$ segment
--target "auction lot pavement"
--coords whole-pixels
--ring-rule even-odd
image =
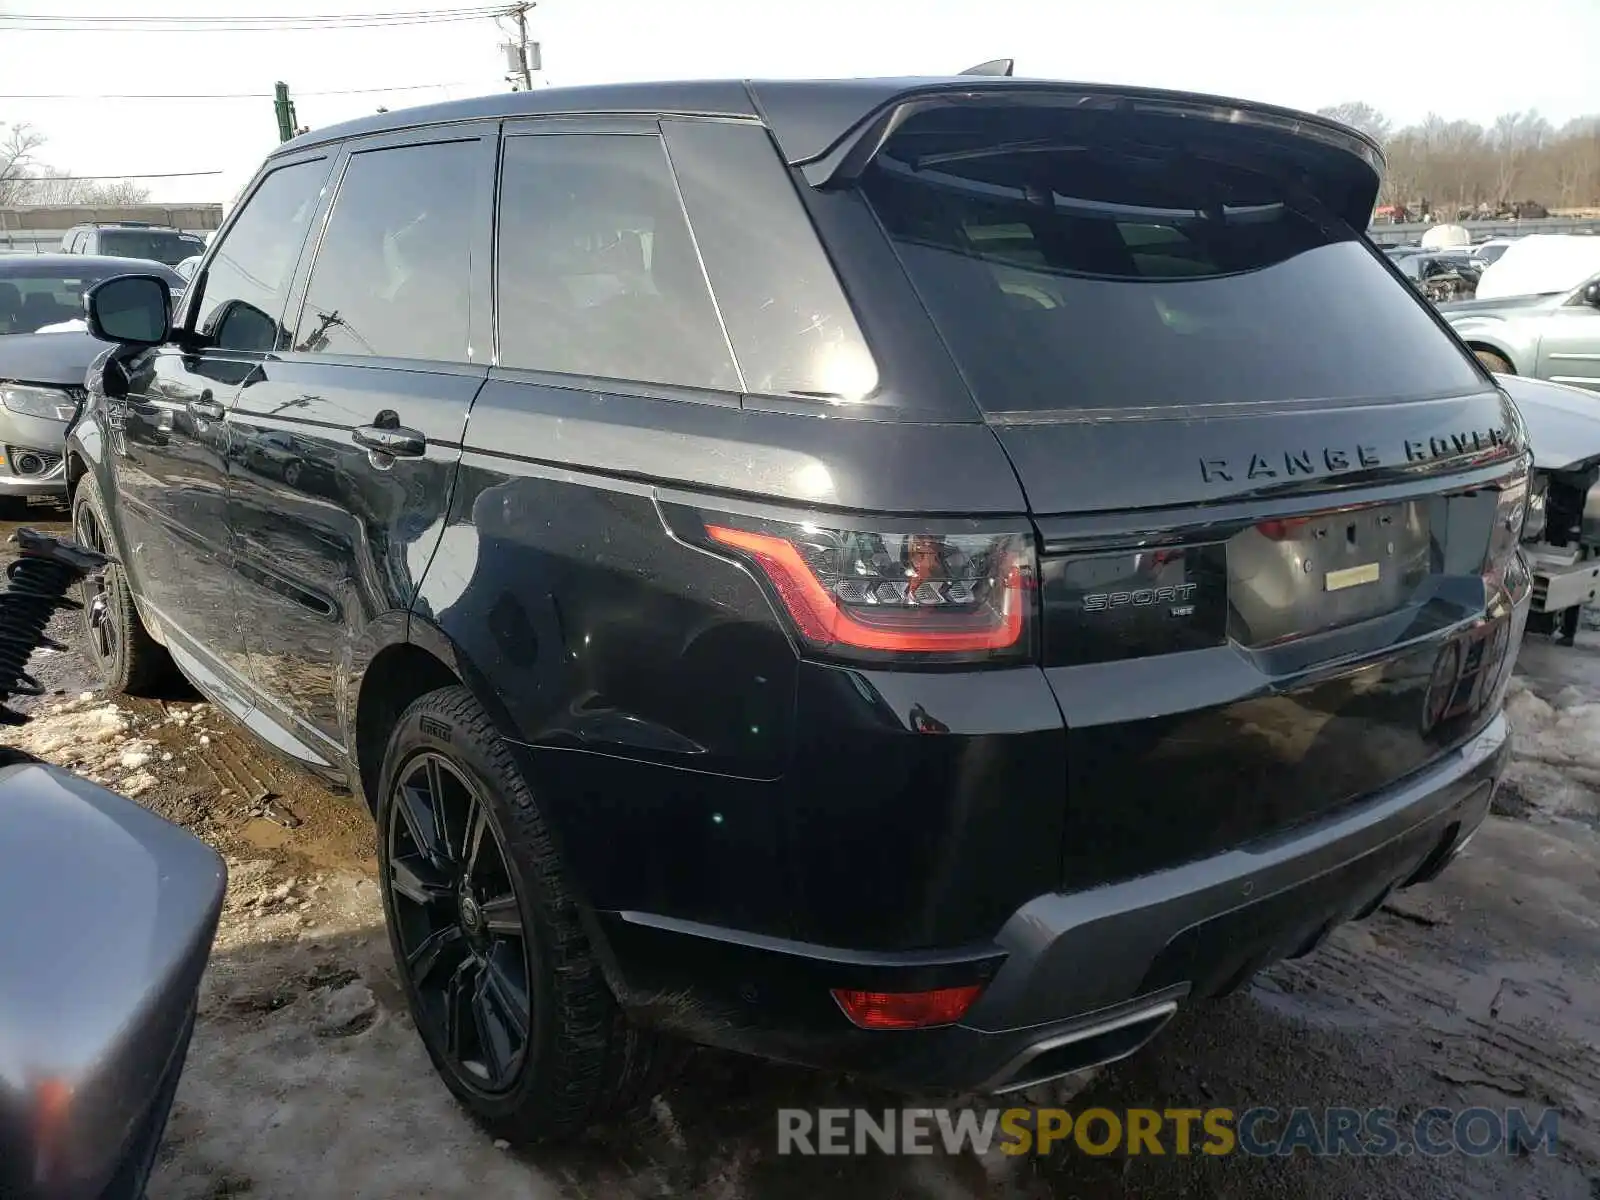
[[[104,781],[215,843],[230,862],[230,891],[202,1000],[202,1016],[150,1198],[184,1200],[230,1196],[300,1198],[497,1197],[914,1200],[1161,1198],[1539,1197],[1600,1200],[1600,636],[1585,633],[1574,650],[1529,640],[1512,702],[1518,759],[1494,817],[1440,880],[1406,893],[1308,958],[1274,967],[1239,995],[1190,1007],[1146,1050],[1106,1071],[1070,1100],[1070,1109],[1391,1108],[1402,1128],[1431,1107],[1560,1110],[1555,1154],[1289,1158],[1081,1153],[1069,1140],[1050,1155],[778,1156],[778,1108],[867,1108],[953,1103],[947,1097],[895,1098],[848,1080],[697,1052],[644,1114],[566,1149],[519,1153],[480,1134],[437,1082],[405,1013],[381,923],[370,822],[360,801],[334,795],[260,753],[197,696],[178,690],[161,699],[112,703],[93,689],[76,653],[38,655],[34,670],[55,693],[34,705],[35,721],[6,735],[12,742]],[[59,515],[41,509],[29,524],[62,531]],[[58,637],[77,642],[76,618],[62,617]]]

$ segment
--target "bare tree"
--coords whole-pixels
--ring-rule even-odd
[[[1317,114],[1333,119],[1358,130],[1381,144],[1388,139],[1391,129],[1391,123],[1385,115],[1364,101],[1349,101],[1319,109]]]
[[[1503,114],[1496,119],[1490,135],[1493,154],[1495,189],[1494,198],[1497,203],[1514,202],[1517,198],[1514,193],[1530,157],[1543,148],[1551,132],[1548,123],[1534,111]]]
[[[18,123],[7,126],[0,124],[5,130],[4,138],[0,138],[0,206],[18,203],[17,195],[25,186],[32,173],[35,160],[35,151],[44,144],[45,138],[26,123]]]
[[[1500,211],[1504,206],[1526,200],[1568,208],[1600,207],[1600,115],[1578,118],[1556,130],[1535,111],[1502,114],[1489,128],[1432,113],[1416,124],[1396,129],[1385,115],[1364,102],[1354,101],[1321,109],[1322,114],[1368,133],[1383,146],[1389,164],[1380,200],[1413,208],[1425,205],[1437,216],[1453,220],[1459,212]]]
[[[122,180],[92,185],[89,203],[110,206],[133,205],[142,204],[149,199],[150,189],[131,180]]]
[[[68,173],[40,163],[36,152],[47,142],[44,136],[25,123],[10,125],[0,144],[0,206],[97,204],[108,205],[136,204],[148,199],[149,189],[131,181],[92,181],[72,178]]]

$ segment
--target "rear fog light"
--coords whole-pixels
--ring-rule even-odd
[[[970,1008],[982,990],[981,984],[919,992],[891,993],[841,989],[834,989],[832,994],[848,1018],[862,1029],[903,1029],[926,1028],[951,1024],[959,1020]]]

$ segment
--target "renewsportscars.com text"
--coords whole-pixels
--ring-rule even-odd
[[[1411,1118],[1389,1108],[1279,1108],[1260,1106],[1237,1111],[1225,1108],[1110,1109],[1093,1107],[1076,1113],[1060,1108],[957,1109],[912,1108],[871,1112],[861,1109],[778,1110],[778,1153],[808,1155],[987,1153],[993,1148],[1010,1155],[1065,1153],[1149,1155],[1350,1156],[1370,1157],[1466,1155],[1476,1157],[1525,1153],[1557,1153],[1558,1113],[1552,1109],[1430,1108]]]

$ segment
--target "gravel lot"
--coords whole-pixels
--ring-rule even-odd
[[[226,855],[233,875],[196,1035],[151,1200],[236,1196],[299,1198],[699,1196],[732,1200],[1108,1197],[1541,1197],[1600,1200],[1600,636],[1585,633],[1575,651],[1530,641],[1512,704],[1519,758],[1495,817],[1439,882],[1413,890],[1307,959],[1273,968],[1238,996],[1189,1008],[1149,1049],[1092,1080],[1073,1107],[1388,1106],[1414,1114],[1431,1105],[1556,1106],[1562,1111],[1559,1156],[1430,1160],[1131,1158],[778,1158],[774,1110],[781,1106],[883,1107],[902,1102],[842,1079],[697,1052],[645,1115],[571,1148],[524,1157],[477,1132],[435,1079],[402,1005],[380,920],[370,822],[360,801],[334,796],[257,751],[193,694],[115,704],[94,692],[77,654],[41,654],[34,668],[56,692],[35,705],[34,723],[6,734],[13,742],[100,779],[207,838]],[[45,510],[34,526],[62,528]]]

